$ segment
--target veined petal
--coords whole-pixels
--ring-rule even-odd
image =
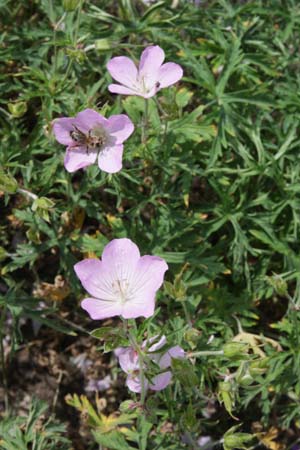
[[[81,307],[88,312],[88,313],[93,320],[99,320],[115,316],[120,315],[121,309],[120,303],[116,302],[112,302],[101,300],[97,298],[85,298],[81,303]]]
[[[119,302],[119,297],[114,287],[114,281],[111,276],[111,273],[104,268],[102,261],[95,259],[86,259],[76,264],[74,267],[76,274],[80,280],[82,285],[89,294],[97,298],[106,302]]]
[[[107,68],[112,78],[129,88],[134,87],[137,81],[137,77],[138,73],[137,69],[133,61],[127,57],[122,56],[118,57],[113,57],[107,64]]]
[[[106,268],[111,274],[112,279],[120,281],[121,287],[130,284],[138,262],[140,258],[140,253],[137,245],[133,243],[130,239],[124,238],[112,240],[104,249],[102,256],[102,261]]]
[[[121,144],[131,135],[134,130],[134,126],[133,124],[127,115],[122,114],[120,115],[116,115],[112,116],[108,119],[107,130],[111,137],[112,135],[116,140],[115,144]]]
[[[95,163],[97,157],[97,153],[92,151],[88,152],[85,147],[68,147],[64,160],[64,166],[68,172],[73,172],[77,170],[85,167]]]
[[[151,90],[158,80],[158,76],[159,70],[164,60],[165,56],[164,51],[158,46],[150,46],[145,49],[142,53],[139,65],[139,82],[144,86],[146,91]]]
[[[73,139],[71,137],[70,133],[73,129],[74,118],[70,118],[64,117],[63,118],[59,118],[54,120],[53,125],[53,130],[56,140],[61,144],[69,146],[73,143]]]
[[[73,122],[82,132],[86,133],[90,130],[96,125],[100,125],[105,128],[107,124],[107,119],[105,118],[97,112],[91,109],[86,109],[78,113],[75,119],[75,123]]]
[[[104,171],[108,173],[115,173],[121,170],[122,166],[123,147],[122,143],[118,145],[113,145],[109,147],[105,147],[99,154],[98,161],[99,168]]]
[[[183,70],[180,65],[170,62],[165,64],[164,64],[160,67],[158,75],[159,89],[164,88],[170,86],[174,84],[182,78],[183,74]]]
[[[110,84],[108,87],[108,89],[111,93],[127,95],[137,95],[144,96],[136,90],[128,88],[122,85],[116,84]]]
[[[123,318],[127,319],[132,318],[143,317],[148,318],[154,314],[155,304],[155,293],[151,292],[143,291],[141,295],[134,295],[130,296],[128,300],[123,304],[122,314],[121,314]]]
[[[142,96],[142,94],[137,91],[133,90],[121,85],[122,84],[110,84],[108,87],[109,92],[110,92],[113,94],[133,95],[138,95]]]
[[[138,263],[136,273],[135,271],[134,286],[134,291],[136,295],[141,294],[146,291],[149,292],[155,292],[159,289],[163,282],[165,272],[168,270],[168,265],[162,258],[154,256],[146,255],[141,257]]]
[[[167,371],[156,376],[152,379],[150,384],[149,387],[151,390],[158,391],[165,389],[170,383],[172,378],[172,373],[169,371]]]

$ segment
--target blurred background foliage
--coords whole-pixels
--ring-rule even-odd
[[[106,243],[114,238],[127,236],[139,245],[142,254],[156,254],[166,259],[170,266],[164,291],[159,294],[157,316],[148,325],[153,332],[160,330],[188,350],[218,351],[233,340],[248,344],[246,349],[217,357],[207,355],[194,360],[192,366],[178,368],[177,398],[168,392],[160,395],[155,407],[159,412],[159,424],[168,417],[177,433],[160,433],[148,443],[139,443],[139,448],[195,448],[195,436],[210,435],[219,443],[226,431],[237,422],[229,416],[238,417],[243,425],[240,431],[255,433],[263,448],[288,449],[299,438],[300,402],[300,358],[299,335],[300,283],[299,227],[300,223],[299,84],[300,3],[296,0],[217,0],[197,2],[183,0],[149,2],[136,0],[63,0],[36,0],[21,2],[1,0],[0,5],[0,192],[1,211],[0,224],[0,294],[2,338],[9,334],[10,354],[4,362],[4,381],[9,389],[9,367],[21,344],[27,341],[19,321],[28,319],[73,337],[94,327],[78,306],[83,293],[73,271],[74,263],[88,256],[100,256]],[[64,147],[55,142],[51,129],[53,118],[74,115],[86,108],[94,108],[105,116],[126,112],[135,124],[135,132],[125,144],[124,166],[121,172],[109,176],[93,166],[70,175],[63,167]],[[166,54],[166,60],[179,63],[184,68],[184,76],[177,86],[162,91],[149,101],[149,125],[146,139],[142,137],[143,98],[114,96],[106,89],[111,80],[105,65],[112,56],[126,55],[137,61],[142,50],[149,44],[161,45]],[[250,448],[246,442],[229,440],[227,435],[227,448]],[[127,448],[121,439],[120,444],[102,443],[107,448]],[[188,387],[179,374],[189,373]],[[210,418],[202,414],[213,404]],[[238,438],[239,432],[233,428],[231,434]],[[100,445],[102,440],[95,431],[95,438]]]

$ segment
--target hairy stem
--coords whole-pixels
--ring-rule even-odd
[[[1,365],[2,375],[4,390],[4,399],[5,409],[7,413],[8,411],[9,406],[8,387],[7,376],[5,362],[4,347],[3,343],[4,333],[3,334],[4,327],[4,323],[6,316],[6,306],[4,306],[2,310],[0,321],[0,353]]]
[[[218,350],[220,351],[201,351],[188,353],[188,356],[191,357],[211,356],[219,356],[224,355],[224,351],[222,350]]]

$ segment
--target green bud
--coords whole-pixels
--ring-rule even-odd
[[[254,380],[249,371],[247,371],[247,372],[236,378],[237,382],[242,386],[248,386],[252,384]]]
[[[38,209],[47,210],[53,208],[54,204],[55,203],[51,200],[45,197],[41,197],[36,199],[35,199],[33,203],[31,208],[33,211],[37,211]]]
[[[109,39],[103,38],[101,39],[97,39],[95,42],[95,49],[100,51],[104,51],[109,50],[112,48],[112,43]]]
[[[231,342],[227,343],[223,346],[224,356],[229,359],[232,359],[244,357],[247,355],[247,351],[249,347],[248,344],[240,342]]]
[[[194,350],[197,346],[201,333],[200,331],[194,328],[190,328],[185,332],[184,337],[185,341],[188,343],[192,350]]]
[[[9,103],[8,104],[8,109],[11,114],[14,118],[19,118],[23,116],[26,113],[27,109],[27,103],[24,101],[17,101],[19,102]]]
[[[235,400],[233,388],[233,384],[229,381],[224,381],[219,383],[219,390],[218,395],[220,403],[223,403],[226,410],[230,415],[230,416],[234,418],[233,414],[232,412],[235,404]]]
[[[276,274],[272,275],[274,276],[267,277],[267,280],[272,287],[273,287],[277,294],[283,297],[287,296],[288,292],[288,288],[287,283],[280,275]]]
[[[76,10],[80,3],[80,0],[63,0],[63,7],[66,12],[71,12]]]
[[[17,191],[18,187],[18,184],[14,177],[13,178],[10,174],[6,173],[0,168],[0,190],[5,192],[6,193],[13,194]]]
[[[29,241],[30,241],[37,244],[41,243],[40,235],[39,231],[35,230],[31,228],[28,231],[27,229],[26,235]]]
[[[125,400],[127,401],[123,401],[120,405],[120,412],[123,413],[129,413],[134,411],[138,406],[139,405],[135,402],[131,400]]]
[[[251,361],[249,367],[249,371],[252,376],[261,375],[265,373],[268,369],[269,365],[269,358],[267,357],[262,359]]]
[[[54,202],[51,200],[45,197],[42,197],[35,199],[31,207],[32,211],[37,212],[35,213],[48,223],[50,221],[49,210],[54,207]]]
[[[225,433],[223,442],[224,450],[247,450],[249,447],[244,446],[246,445],[253,439],[253,435],[252,435],[248,433],[238,433],[240,432],[235,433],[235,431],[238,427],[239,426],[234,426],[236,427],[233,427]]]

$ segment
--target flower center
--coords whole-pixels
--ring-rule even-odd
[[[88,153],[91,151],[99,152],[103,148],[107,142],[107,135],[105,129],[101,125],[97,125],[93,128],[89,130],[87,134],[83,132],[75,125],[73,125],[73,130],[70,131],[70,135],[75,144],[74,147],[85,147]]]
[[[117,279],[117,280],[113,282],[113,289],[116,296],[118,296],[122,304],[123,303],[124,303],[130,299],[130,294],[128,291],[129,287],[129,283],[127,279],[123,279],[121,280]]]

